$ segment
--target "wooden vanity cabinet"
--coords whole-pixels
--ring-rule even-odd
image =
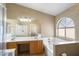
[[[34,55],[43,53],[43,41],[41,40],[35,40],[31,41],[26,41],[20,42],[22,41],[18,42],[20,41],[16,42],[9,42],[6,44],[7,46],[6,45],[7,49],[14,49],[15,47],[16,51],[16,55],[19,55],[18,50],[19,52],[18,45],[23,44],[25,44],[27,47],[27,42],[29,45],[29,55]],[[26,53],[27,53],[27,52],[26,51]]]
[[[30,41],[30,54],[39,54],[43,53],[43,41],[42,40],[38,40],[36,41]]]
[[[13,49],[17,47],[16,42],[9,42],[5,45],[7,45],[7,49]]]

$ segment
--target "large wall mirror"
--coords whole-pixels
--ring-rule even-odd
[[[28,22],[30,23],[25,22],[21,22],[17,20],[12,19],[8,19],[7,21],[7,25],[5,26],[7,26],[6,31],[8,34],[12,34],[17,36],[18,37],[25,37],[32,36],[36,36],[41,33],[41,25],[39,23],[33,22]]]

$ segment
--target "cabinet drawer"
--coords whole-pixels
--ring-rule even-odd
[[[12,43],[7,43],[7,48],[9,49],[16,48],[16,43],[14,42],[10,42]]]

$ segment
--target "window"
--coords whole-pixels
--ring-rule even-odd
[[[60,19],[57,25],[57,33],[56,33],[58,37],[62,37],[67,38],[75,39],[75,27],[74,29],[75,26],[73,20],[70,18],[64,17]]]

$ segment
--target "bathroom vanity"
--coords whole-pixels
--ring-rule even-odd
[[[19,55],[31,55],[42,54],[43,52],[43,41],[42,40],[32,39],[24,39],[20,40],[21,38],[19,40],[17,39],[18,40],[14,39],[16,40],[11,40],[7,41],[6,47],[8,48],[6,49],[14,49],[15,47],[16,51],[16,56]]]

